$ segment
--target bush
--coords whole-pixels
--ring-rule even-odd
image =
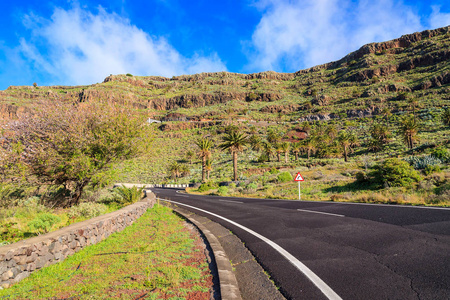
[[[68,213],[68,217],[71,218],[87,218],[87,219],[95,217],[100,215],[106,212],[107,208],[104,204],[98,203],[86,202],[84,203],[80,203],[79,205],[71,207]]]
[[[50,231],[54,224],[55,224],[61,221],[61,218],[55,215],[49,213],[45,213],[39,215],[34,219],[27,224],[31,231],[36,231],[39,233],[46,233]]]
[[[356,180],[356,182],[361,183],[367,183],[369,181],[368,177],[366,173],[362,171],[360,171],[355,174]]]
[[[218,186],[217,184],[211,181],[203,183],[202,183],[198,189],[199,192],[203,192],[213,189],[217,188]]]
[[[287,171],[285,172],[280,173],[277,177],[278,182],[282,183],[285,182],[293,181],[293,179],[292,175],[288,172]]]
[[[220,186],[218,189],[217,193],[222,196],[226,196],[227,195],[229,191],[227,187],[225,186]]]
[[[374,182],[382,185],[395,186],[399,187],[404,186],[410,186],[413,182],[417,182],[421,180],[419,173],[411,166],[405,161],[395,158],[389,158],[384,161],[380,164],[375,166],[374,171],[370,174],[374,177]]]
[[[120,203],[123,204],[134,203],[138,201],[142,198],[143,188],[138,188],[135,186],[131,187],[133,188],[128,188],[123,186],[121,187],[117,187],[115,190],[120,199]]]
[[[274,167],[272,167],[269,172],[271,174],[276,174],[280,172]]]
[[[427,165],[424,170],[424,173],[427,175],[429,175],[436,172],[440,172],[441,170],[439,166],[437,165],[431,166],[433,165]]]
[[[436,166],[442,163],[441,160],[433,156],[426,156],[420,157],[412,156],[404,159],[417,170],[423,170],[430,166]]]
[[[256,190],[258,186],[256,183],[250,183],[246,186],[246,190],[249,192],[253,192],[256,191]]]
[[[448,150],[448,149],[442,147],[438,147],[431,153],[431,157],[432,156],[442,161],[443,162],[449,162],[450,160],[450,153]]]

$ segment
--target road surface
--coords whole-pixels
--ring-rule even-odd
[[[156,188],[151,190],[160,198],[177,202],[179,206],[215,221],[228,228],[241,239],[272,278],[285,296],[289,299],[450,299],[450,208],[427,208],[386,205],[274,200],[190,195],[171,189],[160,189]]]

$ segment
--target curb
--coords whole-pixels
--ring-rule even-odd
[[[203,233],[207,240],[213,252],[218,271],[219,278],[220,294],[222,300],[242,300],[239,288],[236,278],[233,272],[232,266],[229,259],[227,255],[216,236],[212,234],[210,230],[205,227],[204,225],[192,217],[192,213],[186,212],[181,209],[172,207],[173,210],[184,217],[197,226],[199,230]]]
[[[242,241],[228,229],[216,222],[166,201],[163,205],[166,205],[195,225],[203,234],[209,243],[216,261],[219,276],[219,288],[222,299],[260,299],[283,300],[287,299],[280,292],[268,275]]]

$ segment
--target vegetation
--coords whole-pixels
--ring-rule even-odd
[[[48,102],[41,105],[41,109],[31,116],[25,116],[10,125],[6,133],[9,143],[4,145],[0,164],[0,168],[3,172],[5,180],[24,182],[58,187],[62,187],[58,194],[61,198],[56,200],[58,205],[71,206],[79,203],[83,190],[99,172],[106,169],[114,163],[135,156],[147,142],[144,128],[142,128],[142,119],[130,112],[126,107],[98,102],[81,103],[76,105],[59,102],[53,103]]]
[[[188,229],[183,220],[166,207],[156,206],[149,210],[139,219],[121,232],[115,233],[102,242],[88,247],[69,257],[62,262],[32,273],[29,277],[7,289],[0,291],[0,298],[19,299],[61,299],[65,298],[122,299],[135,299],[139,298],[158,299],[206,299],[210,297],[212,285],[212,277],[204,251],[204,245],[198,234]]]
[[[231,152],[233,159],[233,180],[236,181],[238,180],[238,173],[237,169],[238,157],[238,153],[243,151],[246,146],[248,143],[247,136],[244,134],[240,133],[236,131],[233,131],[229,133],[222,137],[223,142],[219,147],[223,150],[228,150]]]

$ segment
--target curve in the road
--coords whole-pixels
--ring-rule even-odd
[[[284,257],[291,263],[311,281],[328,299],[333,300],[342,300],[342,298],[334,291],[318,276],[305,265],[287,251],[271,240],[244,226],[240,224],[216,214],[193,206],[170,200],[159,198],[161,200],[191,208],[208,214],[221,219],[234,225],[262,240],[269,245]]]

